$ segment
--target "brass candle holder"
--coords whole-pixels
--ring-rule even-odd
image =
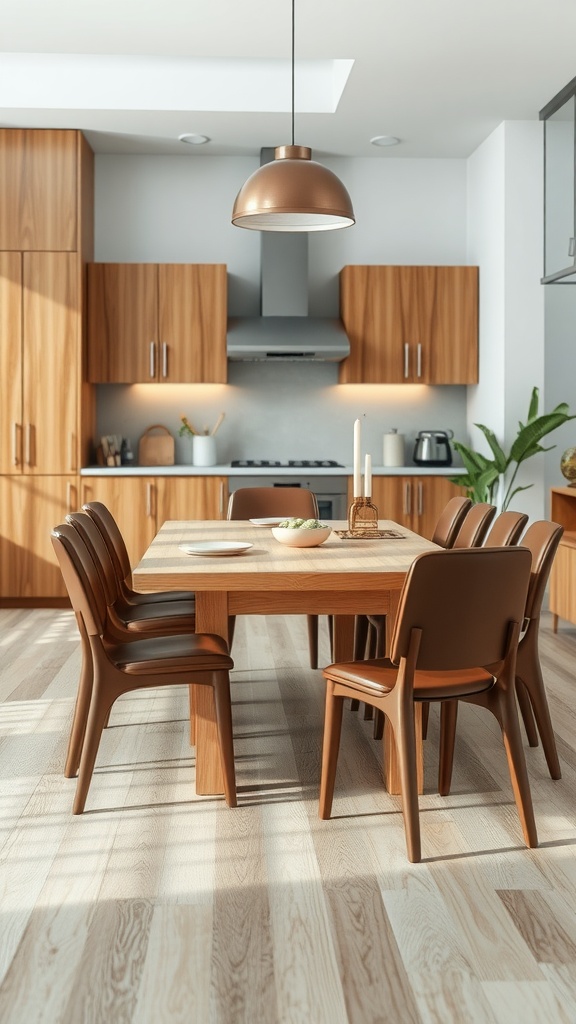
[[[355,497],[349,507],[348,516],[348,529],[350,534],[354,536],[367,537],[374,537],[379,535],[378,522],[378,509],[372,502],[370,498],[362,497]]]

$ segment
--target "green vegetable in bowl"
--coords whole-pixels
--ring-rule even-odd
[[[316,519],[309,519],[305,520],[301,518],[291,518],[283,521],[279,524],[280,528],[295,529],[316,529],[325,528],[326,524],[323,523]]]

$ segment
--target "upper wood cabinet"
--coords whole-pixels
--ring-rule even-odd
[[[88,268],[88,379],[94,383],[225,383],[227,378],[226,334],[227,320],[227,274],[225,265],[92,263]]]
[[[81,370],[81,257],[75,253],[53,252],[0,252],[0,367],[2,394],[0,405],[0,474],[65,474],[78,471],[80,457],[80,428],[79,413]]]
[[[340,364],[340,383],[392,383],[469,384],[478,382],[478,268],[473,266],[346,266],[340,273],[341,317],[350,340],[351,355]]]
[[[49,251],[81,251],[81,216],[93,218],[91,192],[93,186],[93,154],[80,132],[67,130],[13,129],[3,128],[0,132],[0,250]],[[83,202],[88,192],[88,202]]]

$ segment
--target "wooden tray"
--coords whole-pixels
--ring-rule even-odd
[[[175,465],[175,441],[169,430],[165,426],[157,424],[148,427],[140,438],[138,450],[138,463],[142,466],[152,466]],[[154,434],[153,431],[161,431],[161,434]]]

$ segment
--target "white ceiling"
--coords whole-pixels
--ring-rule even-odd
[[[291,0],[0,0],[0,125],[83,128],[97,152],[209,155],[257,155],[261,148],[290,142]],[[296,77],[303,94],[295,120],[295,142],[313,147],[314,156],[423,157],[467,157],[502,120],[537,119],[539,110],[576,75],[576,0],[296,0]],[[336,112],[309,112],[315,61],[323,61],[325,72],[334,57],[354,62]],[[256,86],[264,111],[242,108],[240,85],[246,70],[244,63],[224,66],[229,59],[258,60]],[[185,131],[209,135],[210,145],[189,148],[176,140]],[[370,145],[370,137],[385,134],[400,137],[402,145],[382,150]],[[219,65],[196,64],[198,58],[220,58]],[[64,63],[40,55],[68,55]],[[225,100],[227,84],[232,86],[233,100]],[[278,101],[277,86],[284,79],[285,86]]]

